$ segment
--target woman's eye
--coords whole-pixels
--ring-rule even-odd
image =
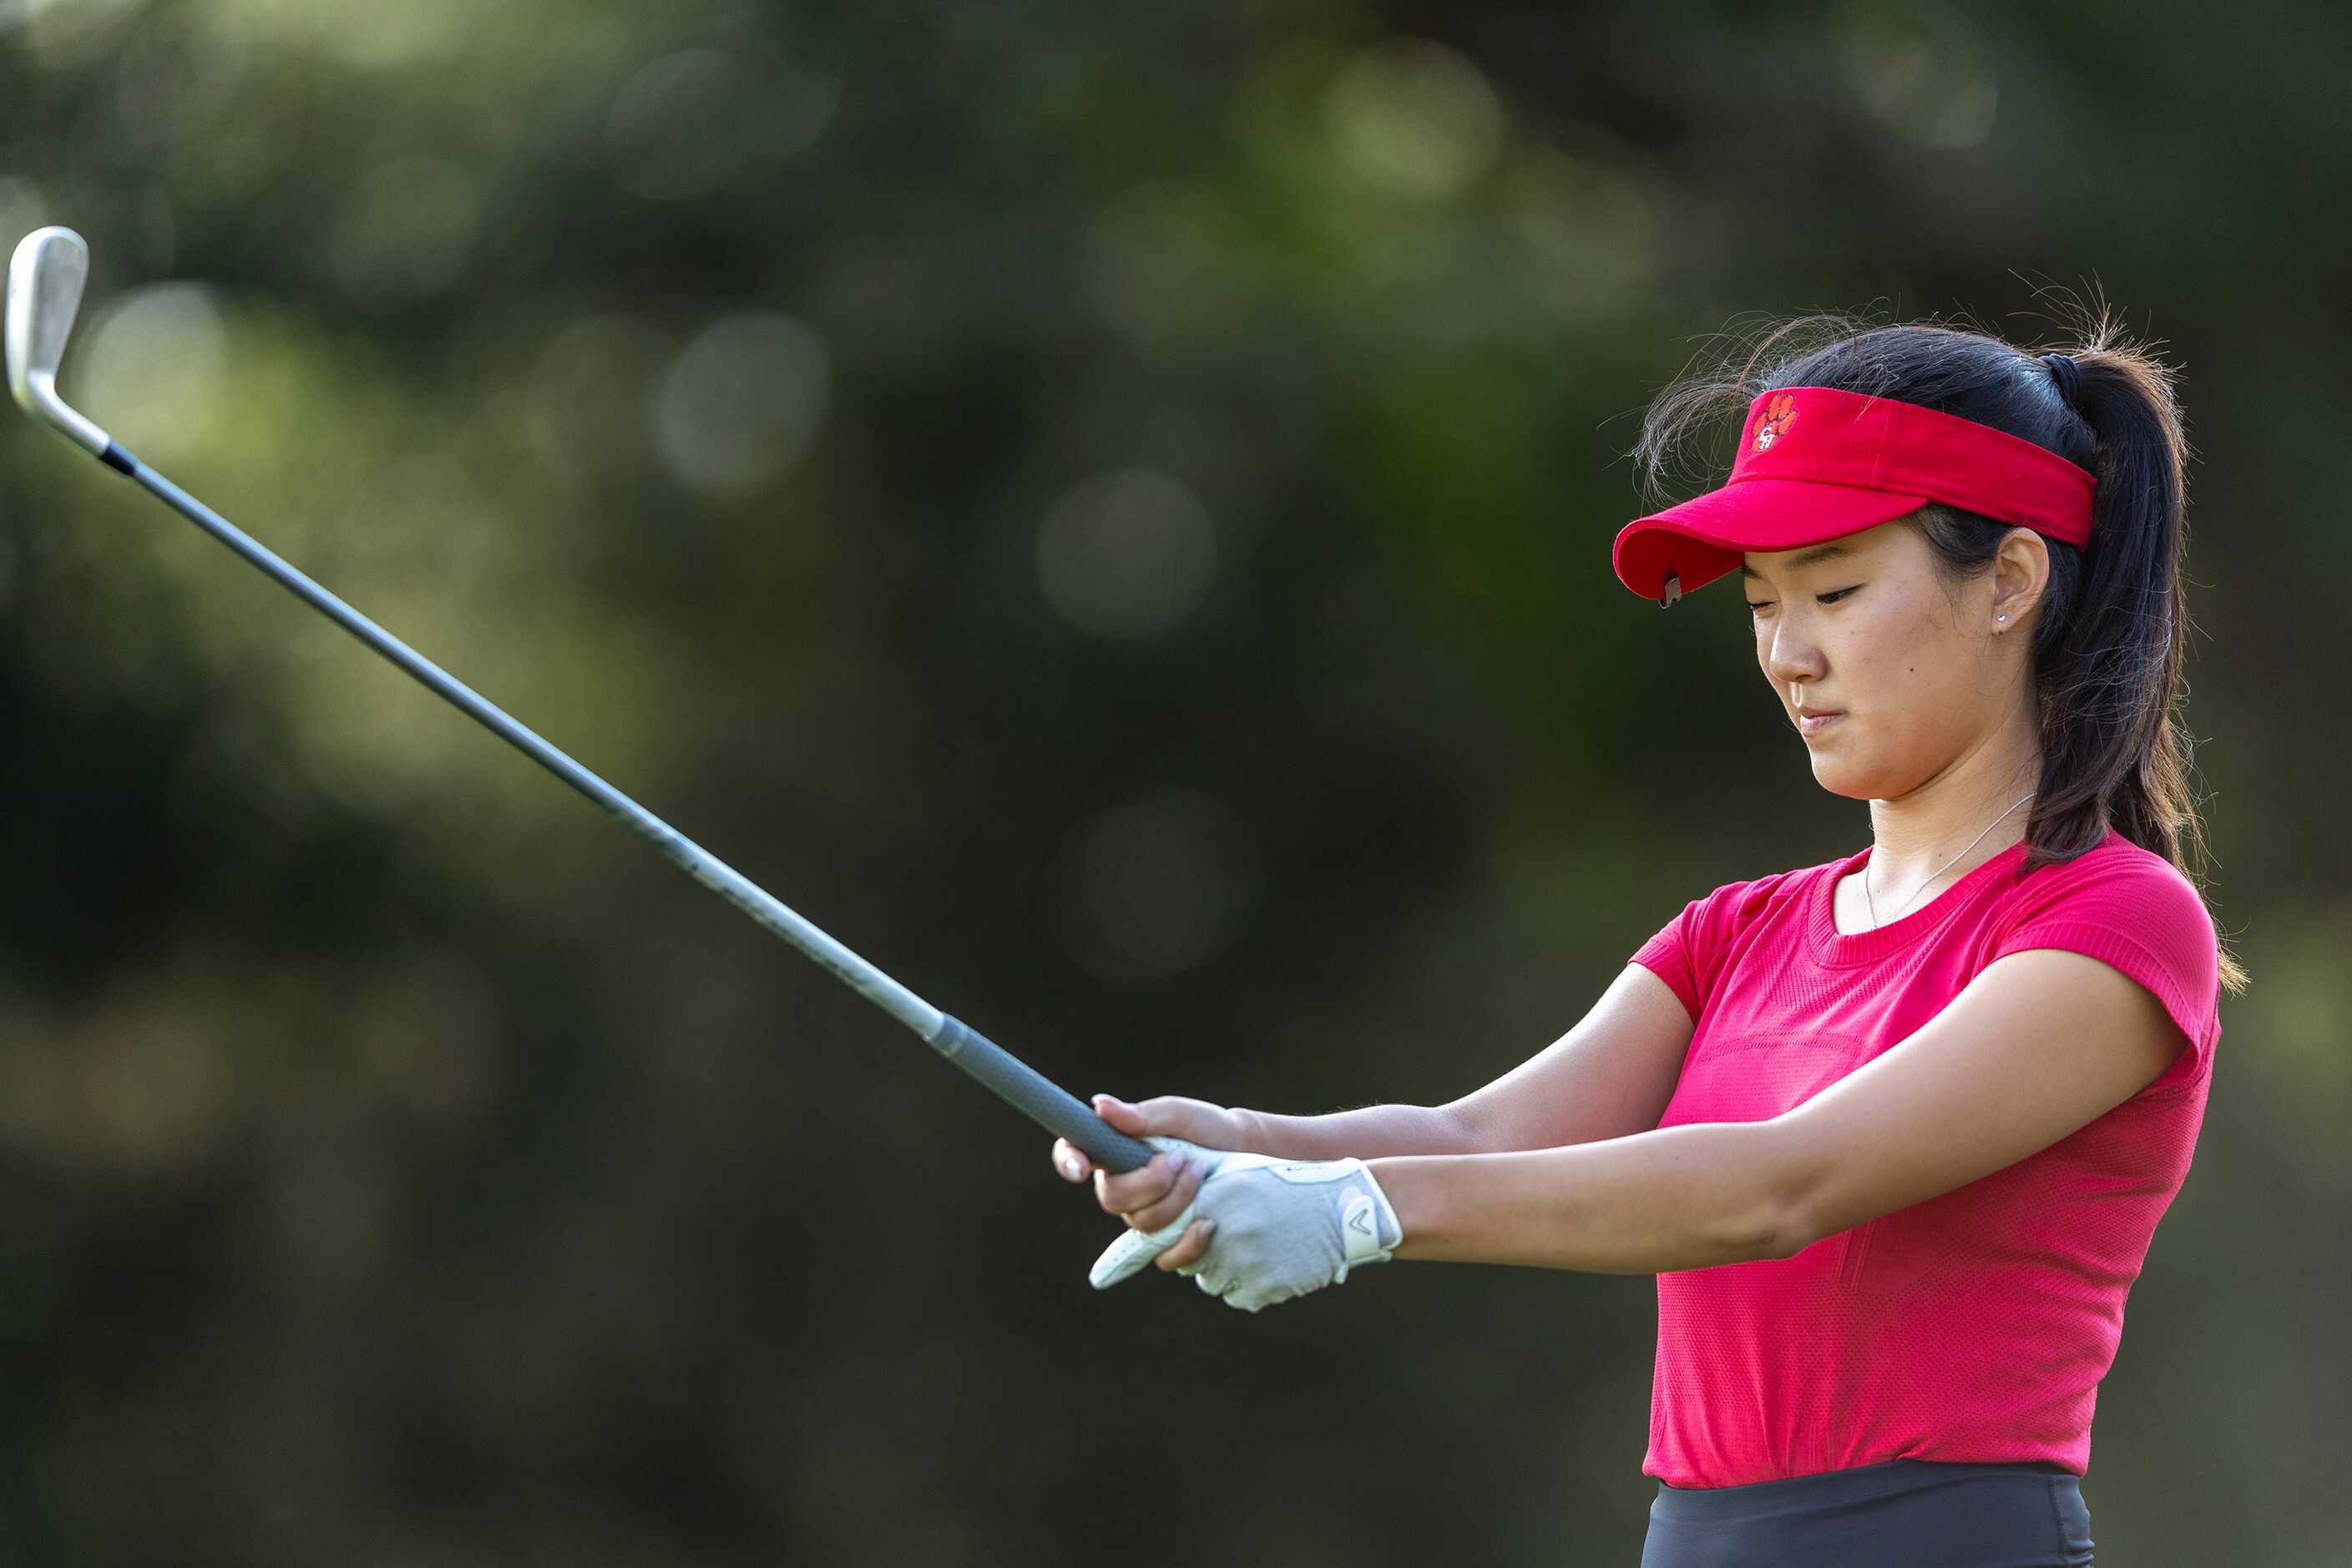
[[[1858,591],[1859,585],[1824,593],[1815,595],[1817,602],[1824,605],[1836,602]],[[1773,602],[1745,601],[1751,615],[1758,614],[1770,607]]]

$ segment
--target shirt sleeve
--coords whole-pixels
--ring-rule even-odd
[[[1683,911],[1646,942],[1626,961],[1649,970],[1670,987],[1696,1023],[1701,1010],[1701,992],[1696,981],[1692,931],[1699,924],[1705,900],[1689,902]]]
[[[1671,988],[1696,1024],[1741,920],[1758,900],[1750,896],[1776,878],[1759,881],[1728,883],[1691,902],[1628,959],[1656,974]]]
[[[2182,1033],[2187,1047],[2150,1089],[2192,1079],[2208,1070],[2219,1036],[2219,939],[2202,896],[2186,876],[2161,857],[2149,853],[2091,870],[2053,867],[2046,870],[2069,872],[1995,947],[1993,958],[2038,948],[2080,952],[2109,964],[2155,994]]]

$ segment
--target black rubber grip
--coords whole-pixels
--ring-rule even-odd
[[[959,1020],[947,1016],[939,1035],[929,1042],[934,1049],[1045,1129],[1069,1141],[1102,1168],[1115,1173],[1139,1169],[1156,1152],[1148,1145],[1112,1128],[1095,1114],[1090,1108]]]

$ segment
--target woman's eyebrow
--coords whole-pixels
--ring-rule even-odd
[[[1822,562],[1852,556],[1854,552],[1843,545],[1832,543],[1801,552],[1788,563],[1791,569],[1801,569]],[[1759,579],[1763,575],[1743,561],[1740,569],[1744,579]]]

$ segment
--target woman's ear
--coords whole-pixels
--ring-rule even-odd
[[[2050,574],[2047,543],[2033,529],[2020,527],[2009,531],[1994,558],[1992,574],[1991,630],[2000,633],[2023,623],[2042,595]]]

